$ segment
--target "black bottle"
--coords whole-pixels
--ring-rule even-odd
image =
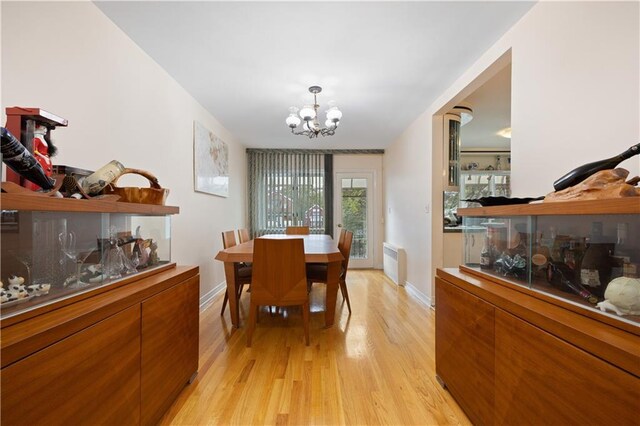
[[[552,262],[547,263],[546,275],[547,273],[547,282],[563,291],[575,293],[590,303],[594,305],[598,302],[598,298],[586,288],[580,284],[575,282],[573,270],[563,263],[559,262]]]
[[[481,250],[480,257],[480,269],[491,269],[493,265],[493,261],[492,250],[490,245],[490,241],[488,235],[485,235],[484,240],[484,244]]]
[[[598,297],[603,297],[604,291],[610,280],[612,265],[610,257],[613,245],[606,242],[603,236],[603,226],[602,222],[593,222],[589,242],[582,259],[580,267],[580,283]]]
[[[640,143],[631,147],[627,150],[619,155],[607,159],[585,164],[572,170],[560,178],[555,181],[553,185],[555,190],[559,191],[575,185],[581,182],[593,174],[599,171],[615,168],[619,163],[640,153]]]
[[[617,237],[614,252],[614,256],[612,256],[612,271],[611,278],[615,278],[623,276],[631,277],[635,277],[637,273],[635,258],[638,253],[638,250],[633,248],[631,243],[628,238],[629,227],[629,223],[617,223]]]
[[[4,127],[0,127],[0,132],[1,140],[0,147],[2,155],[2,159],[10,168],[23,177],[36,184],[45,190],[53,189],[55,181],[46,176],[42,167],[29,151],[23,146],[21,142]]]

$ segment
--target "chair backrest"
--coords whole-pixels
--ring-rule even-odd
[[[342,262],[343,272],[343,278],[346,278],[347,271],[349,262],[350,254],[353,238],[353,231],[346,231],[344,237],[342,244],[339,244],[338,247],[344,259]]]
[[[238,230],[238,239],[240,244],[250,241],[250,237],[248,229],[244,228]]]
[[[226,249],[237,245],[236,239],[235,237],[235,233],[232,229],[231,231],[228,231],[222,232],[223,248]]]
[[[309,235],[310,231],[309,226],[288,226],[286,229],[286,234],[289,235]]]
[[[308,300],[304,247],[304,240],[300,238],[282,239],[257,238],[254,240],[253,269],[251,288],[251,300],[259,305],[268,305],[283,306],[300,304]]]
[[[345,228],[341,228],[341,229],[338,242],[338,248],[339,248],[343,245],[344,241],[345,235],[347,231]]]

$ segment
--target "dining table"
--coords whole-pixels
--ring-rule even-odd
[[[330,328],[334,323],[335,312],[341,269],[341,265],[344,258],[339,250],[335,241],[328,235],[313,234],[309,235],[297,235],[267,234],[259,238],[283,239],[300,238],[304,239],[305,264],[327,264],[327,276],[325,306],[325,326]],[[253,239],[244,243],[219,251],[214,259],[224,262],[225,276],[228,294],[233,295],[237,294],[234,264],[240,262],[249,263],[253,261]],[[228,300],[233,328],[238,328],[240,325],[238,299],[229,296]]]

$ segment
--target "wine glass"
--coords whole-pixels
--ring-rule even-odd
[[[137,268],[140,264],[140,260],[138,252],[133,252],[129,260],[130,266],[130,268],[128,268],[128,273],[135,273],[137,272]]]
[[[75,276],[76,282],[69,288],[81,288],[89,285],[89,283],[83,282],[81,279],[81,266],[90,254],[93,253],[94,249],[82,250],[78,248],[77,237],[73,231],[63,231],[58,236],[62,252],[71,260],[76,264],[76,271]]]
[[[19,251],[13,251],[12,249],[11,254],[24,266],[26,273],[25,279],[26,285],[33,284],[32,279],[31,268],[33,263],[33,259],[31,253],[27,252]]]

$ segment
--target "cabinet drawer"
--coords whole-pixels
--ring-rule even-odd
[[[640,421],[640,379],[500,309],[496,309],[495,322],[495,354],[496,424],[529,424],[534,425],[547,424],[552,420],[557,424],[603,425],[638,425]]]
[[[141,378],[142,396],[141,416],[143,425],[156,424],[187,383],[189,379],[198,370],[199,332],[199,276],[195,276],[142,302],[142,374]]]
[[[66,424],[138,424],[140,417],[140,339],[139,335],[140,319],[140,309],[139,304],[107,318],[3,369],[1,378],[2,398],[2,424],[20,425],[45,424],[49,425]]]
[[[479,424],[491,424],[493,420],[494,394],[493,386],[494,374],[494,306],[436,277],[436,372],[473,422]]]

